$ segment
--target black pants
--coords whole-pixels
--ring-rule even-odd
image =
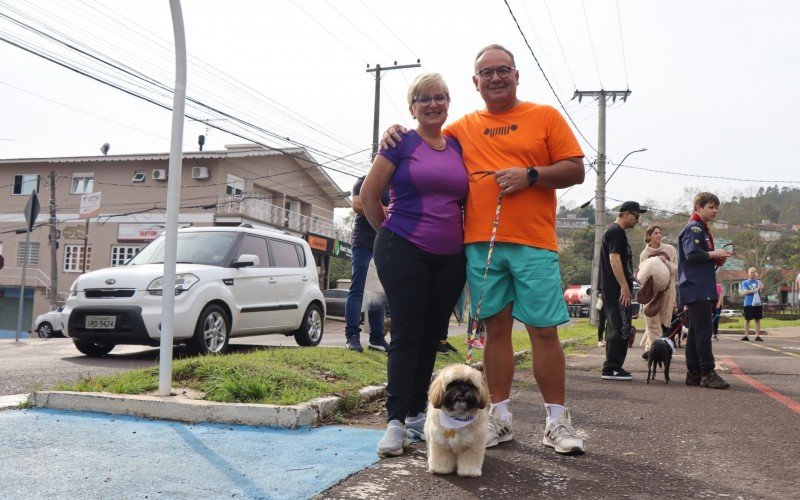
[[[606,290],[602,290],[603,303],[603,307],[606,317],[606,359],[603,365],[603,371],[608,371],[621,369],[625,361],[627,354],[629,338],[631,334],[631,321],[632,311],[630,306],[623,306],[619,303],[620,291],[616,290]]]
[[[694,374],[705,373],[714,369],[715,362],[712,350],[712,313],[714,306],[714,301],[699,301],[688,304],[688,313],[689,321],[685,355],[688,372]]]
[[[466,259],[463,253],[455,255],[439,255],[423,251],[409,241],[390,231],[382,229],[377,236],[374,248],[374,259],[379,277],[387,296],[392,316],[391,340],[388,355],[387,420],[405,421],[406,416],[413,415],[426,410],[427,394],[435,362],[437,347],[448,327],[450,316],[466,282]]]

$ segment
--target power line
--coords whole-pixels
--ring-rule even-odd
[[[585,0],[581,0],[584,16],[586,26],[591,48],[600,85],[601,88],[604,88],[598,62],[591,32],[588,20],[588,16],[586,10],[585,4]]]
[[[629,88],[627,66],[622,29],[619,2],[619,0],[616,0],[616,5],[618,18],[618,22],[620,38],[620,42],[622,51],[623,61],[626,83],[626,88]]]
[[[631,169],[670,175],[675,175],[683,177],[699,178],[703,178],[744,182],[775,184],[800,184],[800,181],[784,180],[764,180],[754,179],[736,178],[732,177],[700,174],[693,174],[681,172],[664,170],[627,165],[608,162],[610,164]]]
[[[596,152],[598,151],[587,139],[574,121],[561,100],[547,76],[519,24],[516,17],[507,0],[503,0],[517,28],[544,78],[562,109],[572,124],[575,130],[589,147]]]

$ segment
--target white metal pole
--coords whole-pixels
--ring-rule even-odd
[[[171,394],[173,343],[174,303],[175,276],[177,249],[177,235],[180,194],[182,158],[182,143],[186,88],[186,47],[181,5],[179,0],[170,0],[170,8],[172,17],[175,47],[176,70],[172,117],[171,144],[169,161],[164,259],[164,275],[163,279],[159,371],[159,396],[167,396]]]

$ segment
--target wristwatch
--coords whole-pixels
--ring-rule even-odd
[[[537,181],[538,180],[539,172],[533,167],[528,167],[527,170],[527,174],[529,183],[529,187],[530,186],[534,185]]]

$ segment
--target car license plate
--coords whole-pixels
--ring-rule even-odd
[[[115,328],[116,318],[115,316],[86,316],[85,323],[85,327],[88,329],[111,329]]]

